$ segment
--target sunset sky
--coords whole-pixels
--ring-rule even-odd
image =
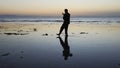
[[[27,15],[41,15],[45,16],[43,15],[48,16],[46,15],[50,16],[49,15],[55,16],[53,15],[60,15],[66,7],[67,8],[68,8],[70,13],[73,15],[84,15],[82,16],[87,15],[106,15],[104,14],[109,15],[117,15],[119,14],[120,16],[120,0],[0,0],[0,15],[8,14],[12,14]]]

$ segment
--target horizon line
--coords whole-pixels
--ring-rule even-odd
[[[18,16],[18,17],[20,16],[23,17],[21,16],[25,17],[23,16],[27,17],[31,16],[36,17],[61,17],[63,15],[30,15],[18,14],[0,14],[0,16],[12,16],[10,17]],[[120,15],[73,15],[70,17],[120,17]]]

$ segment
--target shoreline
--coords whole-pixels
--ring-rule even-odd
[[[29,24],[23,23],[25,24],[16,23],[18,24],[14,23],[3,23],[1,24],[0,22],[0,34],[6,34],[10,35],[14,34],[15,35],[19,35],[20,32],[20,35],[26,35],[33,32],[39,32],[45,34],[45,33],[54,35],[59,32],[59,30],[62,24],[58,23],[54,24],[48,24],[50,23],[46,24],[39,24],[41,23],[33,24]],[[111,31],[116,32],[114,31],[119,31],[120,27],[120,25],[115,25],[117,24],[112,25],[106,24],[108,25],[102,24],[103,25],[95,24],[70,24],[68,30],[68,31],[70,35],[75,34],[81,34],[81,32],[84,33],[92,32],[96,32],[97,33],[98,32],[99,34],[99,31]],[[64,31],[63,32],[64,34]]]

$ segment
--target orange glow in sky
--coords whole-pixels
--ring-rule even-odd
[[[88,15],[93,14],[108,13],[120,13],[120,0],[0,0],[0,14],[16,14],[31,15],[60,15],[66,7],[67,8],[68,8],[71,14],[74,15]]]

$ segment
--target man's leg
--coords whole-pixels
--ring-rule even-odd
[[[63,23],[61,27],[58,35],[60,35],[65,27],[65,25]]]
[[[65,29],[65,34],[68,35],[68,28],[69,24],[66,24]]]

